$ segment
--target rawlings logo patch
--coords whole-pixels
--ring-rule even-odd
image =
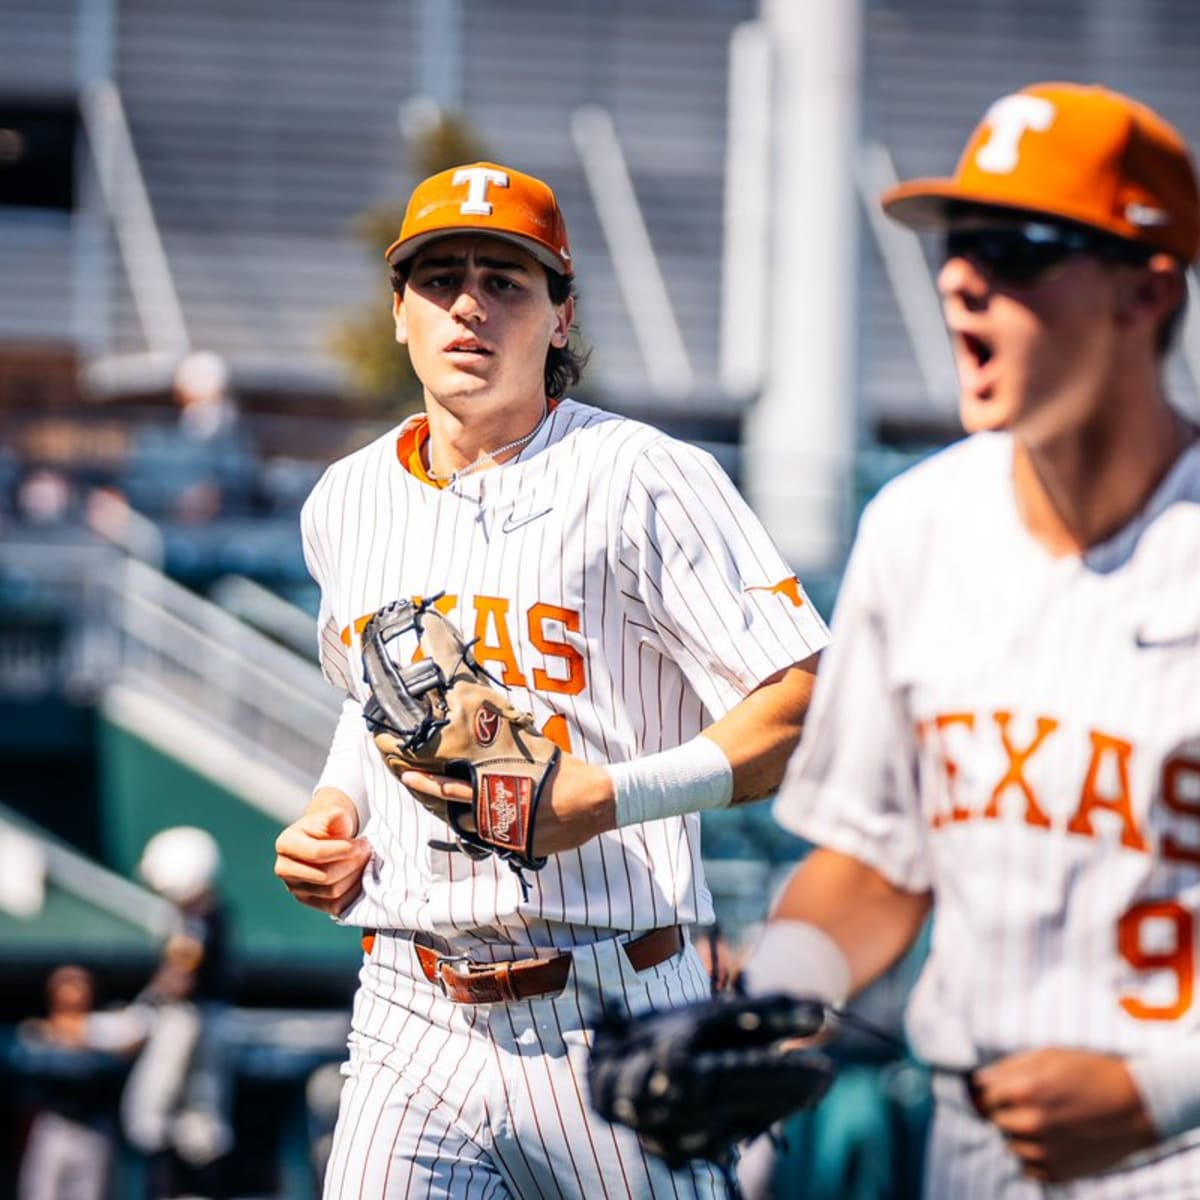
[[[479,833],[485,840],[507,848],[520,850],[524,848],[528,818],[533,792],[533,781],[522,776],[486,775],[480,779],[480,795],[478,807]]]
[[[495,740],[500,729],[501,715],[493,709],[483,706],[477,711],[474,722],[474,734],[476,742],[481,746],[490,746]]]

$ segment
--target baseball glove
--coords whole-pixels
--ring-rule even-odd
[[[792,1112],[818,1104],[832,1082],[835,1070],[829,1058],[796,1042],[820,1032],[826,1015],[823,1002],[778,995],[751,998],[725,993],[707,1001],[636,1017],[609,1014],[596,1031],[589,1065],[589,1088],[593,1106],[603,1117],[636,1130],[644,1146],[676,1169],[692,1158],[704,1158],[728,1169],[736,1143],[762,1133]]]
[[[460,778],[472,785],[473,801],[436,800],[414,792],[415,797],[448,826],[454,838],[449,842],[431,842],[436,848],[460,850],[477,859],[495,853],[516,871],[541,869],[547,859],[535,857],[532,850],[537,809],[548,778],[560,755],[558,747],[536,730],[533,716],[512,706],[470,652],[473,642],[466,642],[453,622],[426,601],[417,605],[403,599],[383,607],[372,616],[363,631],[363,673],[371,694],[364,708],[364,717],[388,768],[397,776],[411,768]],[[412,663],[397,662],[402,636],[412,630],[422,653]],[[405,653],[411,653],[412,639],[405,639]]]

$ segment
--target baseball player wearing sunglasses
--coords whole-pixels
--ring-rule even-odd
[[[1196,431],[1167,400],[1163,362],[1186,301],[1186,270],[1200,247],[1200,205],[1192,160],[1182,136],[1146,106],[1102,88],[1045,83],[998,100],[973,135],[952,178],[910,181],[883,195],[883,208],[900,223],[941,233],[945,251],[937,282],[958,368],[960,417],[969,437],[889,484],[864,513],[834,618],[834,645],[817,684],[812,713],[775,808],[779,821],[821,846],[794,875],[746,972],[754,991],[785,984],[840,1000],[882,973],[934,913],[931,952],[908,1007],[912,1045],[937,1071],[926,1195],[1017,1200],[1052,1194],[1090,1199],[1200,1195],[1200,631],[1200,450]]]

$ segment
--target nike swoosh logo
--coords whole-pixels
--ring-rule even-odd
[[[539,519],[552,511],[553,505],[543,510],[515,517],[511,512],[507,514],[501,526],[502,532],[507,533],[513,532]]]
[[[1161,637],[1152,637],[1139,629],[1134,632],[1134,645],[1140,649],[1163,648],[1185,648],[1200,645],[1200,630],[1194,630],[1188,633],[1175,636]]]

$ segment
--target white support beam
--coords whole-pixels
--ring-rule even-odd
[[[114,230],[147,346],[151,351],[181,356],[191,348],[183,313],[118,90],[110,80],[95,80],[82,92],[81,109],[106,208]]]
[[[730,39],[725,178],[720,356],[720,379],[723,389],[732,396],[750,396],[763,385],[767,348],[769,207],[772,61],[769,34],[764,24],[755,20],[736,26]]]
[[[863,205],[911,348],[932,406],[939,415],[954,415],[957,411],[958,384],[956,371],[934,278],[921,247],[919,235],[887,217],[878,203],[879,196],[900,181],[890,154],[883,144],[871,143],[863,147],[858,166],[858,179]]]
[[[836,566],[846,537],[857,426],[855,366],[858,216],[854,176],[858,137],[861,0],[763,0],[762,14],[775,50],[772,203],[769,254],[772,275],[768,290],[768,372],[764,391],[748,415],[745,440],[746,485],[750,500],[786,557],[799,569],[812,571]]]
[[[608,249],[621,295],[638,344],[650,385],[660,397],[677,398],[688,396],[694,388],[694,372],[611,116],[606,109],[590,106],[577,110],[572,120],[572,133]]]

